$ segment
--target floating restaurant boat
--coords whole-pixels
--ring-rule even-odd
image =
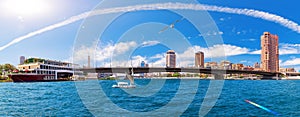
[[[37,58],[28,58],[30,59],[26,59],[23,63],[18,65],[18,70],[13,70],[14,73],[9,75],[9,76],[13,81],[14,82],[41,82],[60,81],[66,81],[75,80],[79,77],[82,76],[83,72],[79,71],[75,71],[73,68],[73,64],[65,62],[56,61]]]

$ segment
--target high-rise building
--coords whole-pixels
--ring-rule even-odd
[[[146,67],[146,65],[145,61],[141,61],[140,66],[141,67]],[[140,73],[140,76],[143,77],[146,75],[144,73]]]
[[[257,61],[253,66],[253,68],[261,68],[259,63]]]
[[[279,70],[279,58],[278,41],[278,36],[276,35],[274,35],[269,32],[264,32],[262,36],[261,37],[261,61],[262,69],[263,71],[272,72],[278,72]]]
[[[174,50],[168,50],[166,54],[166,67],[173,68],[177,67],[176,66],[176,55]]]
[[[232,69],[235,70],[243,70],[244,66],[245,65],[241,64],[237,63],[239,64],[232,64]]]
[[[24,64],[25,60],[25,57],[24,56],[20,56],[20,64]]]
[[[88,54],[88,67],[86,68],[90,68],[91,67],[90,64],[90,56]]]
[[[204,67],[204,53],[200,51],[196,53],[195,54],[195,67],[202,68]]]
[[[232,63],[230,63],[230,61],[223,60],[223,62],[222,60],[219,66],[219,68],[224,69],[232,69]]]
[[[296,72],[297,71],[293,68],[281,68],[278,70],[282,73],[292,72]]]
[[[145,67],[145,64],[147,64],[143,61],[142,60],[140,67]]]
[[[218,67],[218,63],[216,62],[208,62],[204,63],[204,68],[206,68],[217,69]]]
[[[262,71],[261,64],[258,62],[257,62],[253,65],[254,71]]]

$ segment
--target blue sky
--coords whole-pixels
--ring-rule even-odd
[[[58,60],[71,60],[72,54],[77,55],[82,62],[86,61],[87,57],[87,53],[93,57],[95,66],[107,66],[112,60],[116,66],[128,65],[128,61],[132,60],[135,67],[142,59],[152,65],[163,66],[164,62],[164,53],[169,49],[174,49],[178,55],[178,66],[191,66],[193,62],[193,53],[200,50],[205,51],[209,48],[215,50],[221,45],[207,46],[204,36],[221,36],[224,42],[221,46],[228,50],[226,59],[234,63],[242,63],[248,65],[252,65],[256,62],[260,62],[260,55],[256,53],[260,50],[260,36],[264,31],[268,31],[279,36],[281,66],[286,67],[293,67],[300,68],[300,39],[300,34],[278,23],[244,15],[209,11],[210,16],[220,31],[211,30],[206,33],[201,33],[194,27],[192,22],[186,18],[175,24],[174,29],[169,28],[162,33],[158,34],[159,31],[173,22],[184,17],[169,10],[152,10],[150,11],[137,11],[120,14],[120,16],[113,20],[101,35],[92,36],[92,34],[96,34],[104,24],[100,22],[111,15],[109,14],[101,15],[78,21],[59,27],[25,39],[6,48],[0,51],[1,55],[0,60],[0,64],[9,63],[17,65],[19,60],[19,56],[48,58]],[[34,5],[34,0],[28,0],[20,6],[18,0],[1,0],[0,11],[0,24],[1,28],[0,35],[0,47],[3,46],[17,38],[46,27],[68,19],[69,18],[91,10],[97,7],[102,0],[77,0],[76,2],[72,0],[40,0],[40,5]],[[296,23],[300,23],[300,16],[296,1],[290,2],[267,0],[263,1],[257,0],[232,0],[228,1],[214,0],[199,0],[198,2],[202,4],[215,6],[245,9],[252,9],[278,15]],[[87,41],[93,40],[95,45],[77,46],[75,53],[73,50],[74,44],[80,30],[84,30],[89,28],[86,35]],[[215,54],[206,53],[206,62],[210,61]],[[95,25],[84,25],[87,21],[95,23]],[[118,2],[112,1],[115,6],[120,6]],[[91,52],[95,48],[97,49],[96,54]],[[29,8],[39,9],[38,12]],[[45,5],[44,7],[34,7]]]

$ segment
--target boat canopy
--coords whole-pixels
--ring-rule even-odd
[[[128,85],[128,83],[126,82],[118,82],[118,85]]]

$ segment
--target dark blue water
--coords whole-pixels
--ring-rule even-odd
[[[214,99],[205,96],[212,81],[208,80],[156,80],[136,79],[137,88],[133,89],[125,89],[111,88],[111,86],[117,82],[108,80],[98,81],[94,80],[73,82],[49,82],[27,83],[0,83],[0,116],[123,116],[130,116],[134,115],[139,116],[145,115],[158,116],[168,115],[173,116],[199,116],[201,106],[208,106],[203,104],[204,99]],[[283,116],[300,116],[300,81],[294,80],[271,81],[231,80],[226,80],[220,94],[213,94],[217,100],[216,103],[206,116],[274,116],[273,114],[245,102],[246,99],[266,107],[278,113]],[[196,88],[194,84],[198,84]]]

